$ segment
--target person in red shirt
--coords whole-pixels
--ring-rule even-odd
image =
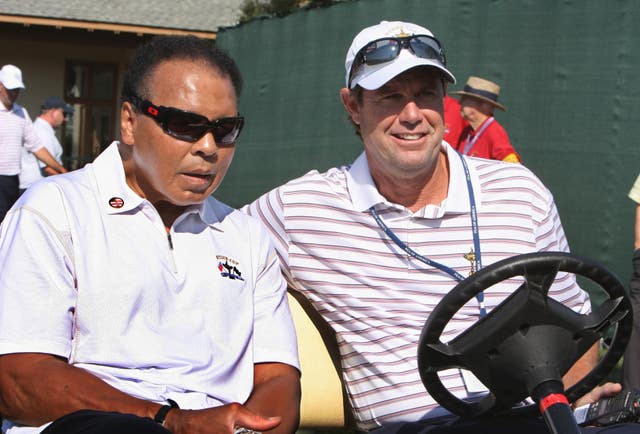
[[[444,101],[444,114],[445,130],[443,138],[445,141],[455,147],[458,142],[463,129],[469,125],[466,119],[461,114],[461,106],[457,99],[456,99],[445,94]]]
[[[462,91],[452,92],[461,95],[460,102],[462,115],[469,123],[462,131],[455,146],[459,153],[471,156],[517,163],[521,162],[520,157],[511,144],[506,132],[493,116],[495,107],[505,111],[505,107],[498,102],[500,86],[490,81],[478,77],[470,76]]]

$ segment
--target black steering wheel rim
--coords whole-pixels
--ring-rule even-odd
[[[456,353],[443,355],[443,362],[434,362],[434,347],[450,352],[449,346],[440,341],[443,330],[456,312],[476,295],[495,284],[516,276],[525,276],[525,285],[538,286],[548,289],[558,272],[566,272],[585,277],[598,284],[610,298],[604,302],[611,303],[611,315],[607,312],[606,320],[617,324],[609,350],[601,359],[593,370],[565,392],[571,402],[585,394],[598,384],[611,370],[622,355],[628,341],[633,319],[630,301],[624,287],[616,277],[601,265],[593,261],[563,252],[538,252],[508,258],[486,267],[461,282],[441,300],[429,316],[423,328],[418,347],[418,367],[422,381],[433,398],[450,411],[463,416],[472,417],[494,411],[505,411],[498,404],[499,400],[489,384],[490,393],[476,402],[467,402],[456,397],[446,389],[438,376],[438,372],[445,369],[437,363],[455,363],[465,358]],[[535,406],[529,406],[520,411],[536,411]],[[479,322],[463,333],[475,327]],[[470,367],[457,365],[466,369]],[[608,329],[611,324],[603,328]]]

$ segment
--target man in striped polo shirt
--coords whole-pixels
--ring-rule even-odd
[[[21,147],[23,146],[30,151],[40,160],[60,173],[66,172],[65,168],[60,164],[40,142],[33,129],[31,120],[26,110],[15,102],[21,90],[25,88],[22,79],[22,71],[14,65],[4,65],[0,70],[0,223],[19,195],[19,175],[21,167]]]
[[[366,431],[401,426],[408,432],[548,432],[541,420],[499,421],[493,417],[484,427],[481,422],[450,422],[450,431],[433,425],[455,419],[426,392],[417,369],[417,345],[424,322],[436,305],[461,279],[483,266],[512,256],[537,251],[569,251],[568,245],[551,193],[528,169],[520,165],[461,156],[444,141],[443,100],[448,82],[456,80],[447,69],[441,45],[429,30],[411,23],[385,22],[366,28],[356,35],[346,55],[346,86],[339,93],[365,151],[349,166],[333,168],[323,173],[312,171],[269,192],[243,209],[262,220],[270,231],[290,288],[303,294],[335,331],[341,355],[342,374],[358,430]],[[483,309],[492,310],[522,283],[512,278],[485,291],[484,306],[472,300],[456,314],[442,336],[447,341],[477,321]],[[582,314],[590,311],[589,297],[575,282],[575,276],[564,274],[551,288],[549,294]],[[445,387],[461,399],[472,395],[478,385],[457,370],[446,371],[443,380]],[[565,381],[575,381],[593,366],[598,356],[594,348],[571,371]],[[608,384],[589,393],[591,400],[621,391],[619,385]]]

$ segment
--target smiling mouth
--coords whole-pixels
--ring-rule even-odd
[[[404,140],[418,140],[422,138],[427,135],[424,133],[408,133],[404,134],[393,134],[394,137]]]

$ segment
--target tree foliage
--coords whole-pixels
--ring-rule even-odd
[[[240,18],[240,23],[245,23],[254,19],[265,16],[285,16],[300,8],[309,8],[326,7],[345,0],[244,0],[241,9],[242,14]]]

